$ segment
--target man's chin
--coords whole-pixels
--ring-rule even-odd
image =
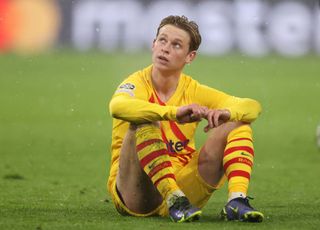
[[[170,71],[171,69],[169,65],[161,63],[155,62],[153,65],[154,67],[162,71]]]

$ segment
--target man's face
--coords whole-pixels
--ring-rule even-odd
[[[154,40],[152,48],[152,60],[155,67],[161,70],[166,71],[181,71],[186,63],[190,63],[195,56],[195,51],[189,52],[190,37],[187,32],[179,28],[172,25],[164,25],[159,31],[158,37]]]

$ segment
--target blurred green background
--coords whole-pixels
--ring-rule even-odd
[[[316,128],[320,121],[320,71],[319,58],[311,55],[299,58],[288,59],[277,56],[270,56],[262,58],[250,58],[238,55],[230,55],[219,58],[200,56],[184,71],[199,81],[233,95],[257,99],[263,105],[263,112],[260,118],[254,123],[256,159],[249,194],[255,197],[251,204],[265,213],[266,221],[260,224],[228,223],[219,220],[218,215],[226,200],[226,187],[216,192],[204,210],[204,215],[200,222],[180,225],[172,223],[166,218],[144,218],[122,217],[115,211],[105,186],[108,174],[110,158],[111,120],[108,110],[108,103],[117,85],[129,74],[150,64],[150,54],[144,53],[132,55],[118,53],[114,54],[62,52],[57,51],[54,53],[23,57],[14,55],[0,56],[0,198],[0,229],[142,229],[196,229],[318,229],[320,222],[320,198],[319,194],[320,152],[316,145]],[[204,141],[205,135],[200,127],[197,134],[198,149]]]

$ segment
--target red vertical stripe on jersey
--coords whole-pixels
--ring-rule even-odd
[[[171,128],[176,137],[182,141],[182,142],[186,143],[187,139],[183,133],[181,131],[177,125],[174,121],[169,121],[170,125]],[[186,144],[185,147],[185,149],[191,153],[195,151],[194,149],[190,147]]]
[[[151,103],[155,103],[154,95],[152,94],[150,98],[149,99],[150,104]]]
[[[165,103],[161,101],[157,94],[155,92],[155,95],[158,101],[161,106],[165,106]]]
[[[170,153],[170,152],[168,148],[168,140],[163,129],[161,123],[160,125],[160,129],[162,137],[163,140],[166,145],[166,146],[168,150],[169,155]]]
[[[181,131],[174,121],[169,121],[171,129],[172,129],[177,138],[181,140],[182,141],[186,141],[187,139]]]
[[[186,143],[187,139],[183,133],[181,131],[177,125],[174,121],[169,121],[169,122],[171,129],[176,137],[181,141],[185,143]],[[163,106],[167,105],[162,101],[161,100],[155,92],[155,95],[159,104],[159,105]],[[186,144],[184,148],[191,153],[195,151],[194,149],[190,147]],[[167,139],[164,139],[164,140],[167,145],[168,141],[167,138],[165,137],[164,132],[165,131],[161,130],[162,132],[162,136],[164,137]],[[152,94],[153,104],[155,101],[153,96]],[[151,98],[149,100],[151,103]]]

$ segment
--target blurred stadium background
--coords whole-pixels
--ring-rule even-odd
[[[320,224],[319,168],[320,156],[316,143],[316,128],[320,121],[320,22],[319,1],[313,0],[223,0],[130,0],[109,1],[105,0],[0,0],[0,229],[142,229],[166,228],[177,229],[318,229]],[[169,14],[185,15],[199,23],[203,38],[198,58],[184,70],[201,82],[234,95],[254,98],[261,102],[264,109],[260,118],[254,123],[256,159],[249,195],[256,196],[253,205],[265,213],[266,221],[259,225],[220,222],[218,214],[226,199],[226,188],[217,191],[204,211],[204,216],[200,222],[187,225],[175,225],[167,219],[155,218],[139,219],[117,215],[104,186],[108,173],[111,126],[111,119],[108,113],[107,105],[116,86],[129,74],[150,64],[150,46],[160,19]],[[200,128],[197,137],[199,148],[205,137]]]
[[[172,0],[126,0],[113,1],[101,0],[75,0],[69,1],[59,0],[0,0],[0,13],[1,17],[0,24],[0,49],[4,52],[39,52],[50,48],[69,47],[82,51],[89,51],[93,49],[99,49],[106,53],[121,50],[127,52],[136,52],[144,48],[150,47],[150,42],[154,36],[154,32],[161,18],[169,14],[184,14],[199,23],[203,37],[203,45],[200,53],[210,55],[224,55],[235,50],[251,56],[263,56],[275,52],[282,55],[291,56],[301,56],[310,53],[320,53],[320,23],[319,2],[314,0],[295,1],[247,0],[202,0],[198,1],[192,0],[184,1]]]

